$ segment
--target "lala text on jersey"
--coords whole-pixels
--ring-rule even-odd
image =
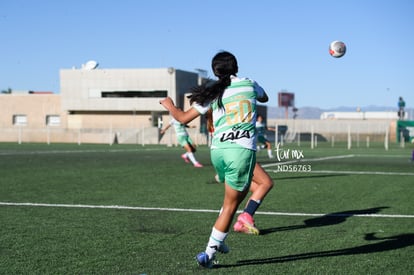
[[[223,133],[220,139],[221,142],[224,142],[229,140],[234,141],[232,140],[237,140],[243,138],[251,138],[250,131],[248,130],[237,129],[240,127],[233,127],[231,131]]]

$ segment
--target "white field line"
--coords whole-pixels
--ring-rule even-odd
[[[285,171],[271,170],[272,167],[280,165],[284,165],[298,162],[303,163],[311,162],[328,160],[337,159],[351,158],[356,156],[360,157],[364,155],[358,155],[351,154],[347,155],[332,156],[309,159],[303,159],[272,163],[264,164],[261,166],[264,168],[270,168],[270,169],[264,169],[268,172],[279,173]],[[410,176],[414,176],[414,173],[406,172],[395,172],[373,171],[345,171],[315,170],[310,171],[306,171],[306,173],[313,173],[336,174],[348,174],[371,175],[391,175]]]
[[[339,159],[350,158],[355,157],[354,153],[349,155],[330,156],[317,158],[309,159],[297,159],[283,162],[279,162],[264,164],[261,166],[264,168],[287,164],[299,162],[308,162],[321,161],[335,159]]]
[[[72,204],[58,204],[36,203],[26,203],[4,202],[0,202],[0,206],[15,206],[38,207],[50,207],[73,208],[105,209],[129,210],[148,211],[157,211],[180,212],[190,212],[213,213],[219,213],[219,210],[201,209],[193,209],[171,208],[147,207],[119,206],[121,205],[94,205]],[[274,212],[268,212],[258,211],[255,213],[260,215],[283,216],[311,216],[315,217],[330,216],[334,217],[336,216],[347,217],[345,216],[364,217],[389,218],[414,218],[414,215],[385,214],[334,214],[300,213]]]
[[[315,173],[332,174],[350,174],[369,175],[389,175],[408,176],[414,176],[414,173],[406,172],[392,172],[372,171],[340,171],[320,170],[313,170],[309,172],[311,173]]]
[[[151,151],[161,151],[168,150],[165,148],[147,148],[143,149],[103,149],[93,150],[89,149],[81,150],[61,150],[39,151],[8,151],[0,152],[0,156],[17,155],[37,155],[58,154],[62,154],[83,153],[107,153],[126,152],[130,152]]]
[[[371,157],[388,158],[405,158],[409,159],[411,156],[411,154],[407,156],[408,155],[399,154],[401,155],[389,155],[373,154],[357,154],[354,156],[361,157]]]

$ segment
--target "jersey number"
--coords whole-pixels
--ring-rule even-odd
[[[227,124],[229,125],[233,125],[237,123],[244,122],[251,122],[252,116],[252,106],[250,101],[248,100],[243,100],[235,102],[230,102],[226,104],[225,103],[226,116]]]

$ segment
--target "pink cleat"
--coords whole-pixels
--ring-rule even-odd
[[[238,221],[237,220],[233,227],[234,231],[237,232],[242,232],[243,234],[244,230],[244,227],[242,223]]]
[[[186,155],[187,154],[182,154],[181,157],[186,163],[189,163],[190,162]]]
[[[204,166],[198,162],[197,161],[194,165],[194,167],[200,168]]]
[[[260,231],[255,226],[254,220],[252,216],[249,214],[245,212],[244,212],[238,216],[237,221],[234,225],[233,227],[234,231],[253,235],[259,235]]]

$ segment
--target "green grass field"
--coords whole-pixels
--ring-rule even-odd
[[[211,274],[414,274],[414,163],[410,160],[414,146],[406,143],[405,149],[393,144],[387,152],[381,144],[347,150],[345,144],[331,148],[329,144],[319,143],[315,149],[304,143],[299,147],[291,145],[281,147],[287,154],[283,165],[275,159],[269,160],[264,151],[258,152],[258,160],[274,179],[275,187],[268,195],[255,217],[257,226],[261,229],[261,236],[250,236],[231,232],[226,242],[232,251],[226,255],[218,255],[219,266],[208,271],[197,266],[194,256],[204,249],[223,198],[223,186],[214,182],[214,172],[209,159],[209,148],[201,146],[196,156],[206,167],[195,168],[181,160],[182,148],[159,146],[115,145],[21,144],[2,143],[0,149],[0,274]],[[292,155],[293,150],[301,152],[300,160],[295,162]]]

